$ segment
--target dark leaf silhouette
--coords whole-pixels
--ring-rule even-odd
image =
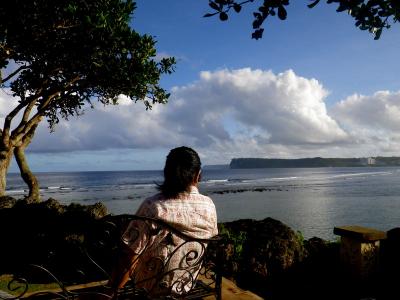
[[[219,15],[221,21],[224,21],[228,20],[228,14],[224,12],[221,12]]]

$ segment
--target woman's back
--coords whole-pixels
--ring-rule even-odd
[[[198,261],[204,253],[207,243],[201,243],[194,241],[189,241],[181,236],[171,233],[165,228],[153,236],[139,223],[134,221],[130,224],[123,237],[124,241],[135,254],[140,255],[134,271],[131,276],[136,283],[150,291],[152,295],[166,293],[180,294],[191,289],[201,265]],[[198,193],[194,186],[191,193],[183,194],[177,199],[166,199],[161,193],[145,200],[139,209],[137,215],[161,220],[175,229],[193,239],[208,239],[218,234],[215,206],[210,198]],[[156,283],[155,277],[164,274],[163,278],[158,278]],[[140,233],[139,238],[136,232]]]

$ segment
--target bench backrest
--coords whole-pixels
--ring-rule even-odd
[[[199,239],[184,233],[169,225],[162,221],[146,217],[132,216],[124,216],[129,224],[122,236],[122,243],[129,247],[130,251],[134,251],[135,255],[131,266],[131,284],[137,289],[143,289],[145,293],[151,296],[170,295],[177,297],[183,297],[188,294],[192,293],[196,285],[199,275],[209,274],[215,267],[215,263],[206,255],[209,244],[218,242],[219,238]],[[208,281],[215,283],[217,277],[209,276]]]

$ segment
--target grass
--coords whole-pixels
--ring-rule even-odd
[[[17,296],[21,294],[24,290],[26,284],[22,283],[14,282],[11,287],[11,291],[8,287],[9,282],[10,283],[13,278],[13,276],[12,275],[4,274],[5,275],[0,275],[0,290],[4,291],[12,295]],[[28,284],[28,288],[27,293],[30,293],[39,291],[52,289],[59,288],[59,285],[56,283],[37,283],[33,284]]]
[[[243,231],[236,233],[228,229],[222,224],[221,224],[219,228],[219,233],[222,237],[224,239],[228,242],[233,244],[234,248],[234,260],[238,261],[242,258],[243,252],[243,246],[245,243],[247,239],[247,233]]]

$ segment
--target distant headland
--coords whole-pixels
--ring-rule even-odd
[[[373,157],[351,158],[326,158],[317,157],[313,158],[287,159],[283,159],[251,158],[233,158],[230,163],[229,167],[232,169],[257,168],[303,168],[326,167],[369,167],[374,166],[378,167],[391,166],[400,166],[400,157]]]

